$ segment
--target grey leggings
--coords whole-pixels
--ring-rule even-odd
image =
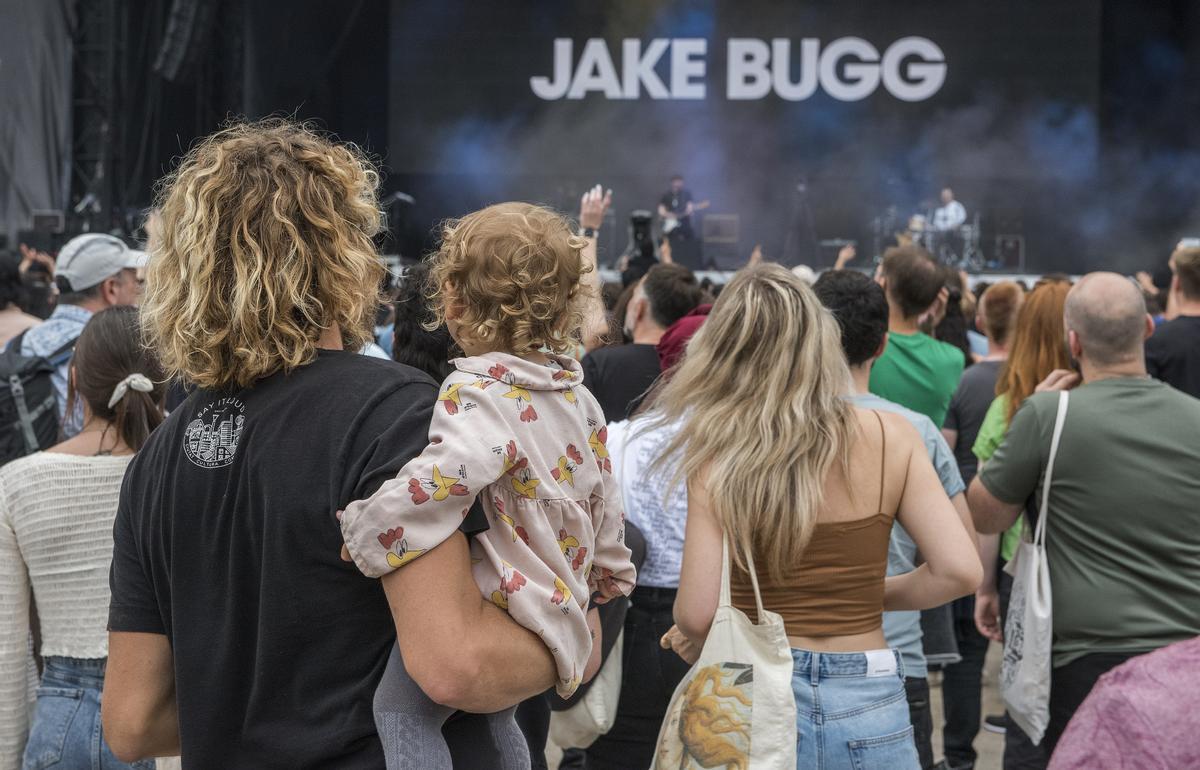
[[[377,729],[383,745],[387,770],[469,770],[486,768],[500,770],[530,770],[531,762],[528,746],[514,719],[515,707],[499,712],[483,715],[456,715],[455,710],[433,702],[408,675],[397,646],[393,646],[384,675],[375,693],[374,710]],[[453,726],[445,726],[453,715]]]

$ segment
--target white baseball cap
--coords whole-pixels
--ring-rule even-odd
[[[811,286],[817,281],[817,276],[814,270],[810,267],[806,265],[797,265],[790,269],[793,274]]]
[[[146,266],[149,256],[144,252],[132,250],[121,240],[113,236],[102,234],[84,234],[71,239],[59,252],[56,263],[56,276],[65,279],[73,292],[79,292],[93,287],[124,269],[137,269]]]

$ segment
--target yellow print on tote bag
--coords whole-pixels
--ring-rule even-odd
[[[793,663],[781,616],[763,609],[752,558],[748,558],[749,571],[755,591],[759,623],[754,625],[745,614],[732,606],[729,587],[730,571],[728,538],[723,546],[723,571],[720,599],[713,623],[698,660],[675,691],[660,733],[653,768],[659,770],[794,770],[796,742],[795,703],[791,687]]]
[[[753,695],[753,667],[747,664],[725,663],[708,665],[693,674],[681,701],[681,708],[673,713],[668,729],[678,731],[679,742],[670,744],[679,750],[680,756],[662,756],[660,765],[689,770],[693,768],[746,768],[750,753]]]

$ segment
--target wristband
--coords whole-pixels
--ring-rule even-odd
[[[585,238],[589,238],[593,239],[596,238],[597,233],[596,229],[589,227],[584,227],[580,229],[579,235]]]

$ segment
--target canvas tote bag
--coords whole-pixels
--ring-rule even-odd
[[[615,644],[588,691],[584,695],[580,702],[563,711],[551,711],[550,737],[554,744],[563,748],[587,748],[600,736],[606,734],[614,725],[621,688],[623,669],[623,628]]]
[[[796,770],[796,714],[792,683],[793,659],[781,616],[764,610],[752,556],[746,555],[758,613],[758,625],[732,606],[730,588],[731,562],[728,537],[724,538],[720,597],[712,626],[699,657],[673,694],[659,737],[652,770],[700,770],[710,768],[736,768],[740,770]]]
[[[1029,540],[1027,527],[1014,557],[1005,569],[1014,579],[1006,621],[1004,647],[1001,669],[1001,692],[1010,715],[1036,746],[1042,742],[1049,719],[1049,707],[1053,627],[1051,584],[1045,545],[1049,498],[1054,464],[1069,404],[1069,392],[1061,391],[1044,479],[1038,518],[1033,537]]]

